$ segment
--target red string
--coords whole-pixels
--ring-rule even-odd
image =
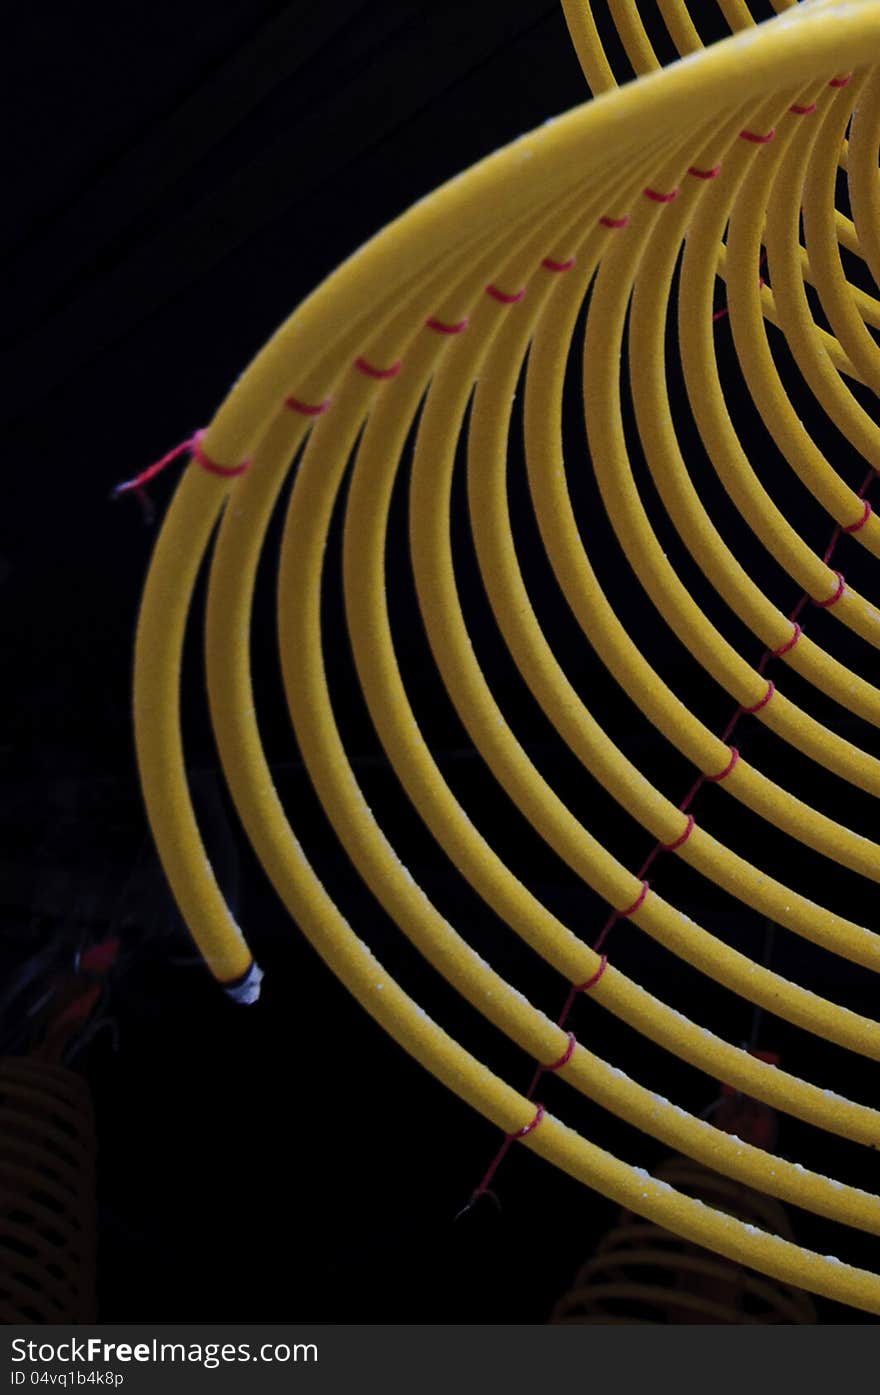
[[[498,1198],[490,1190],[490,1185],[511,1144],[534,1130],[546,1115],[544,1105],[538,1105],[536,1114],[531,1123],[515,1133],[505,1135],[502,1143],[478,1186],[474,1190],[468,1202],[459,1215],[468,1212],[481,1196],[488,1195],[499,1205]],[[532,1098],[540,1078],[545,1072],[556,1072],[570,1061],[576,1047],[576,1038],[574,1032],[568,1032],[568,1047],[559,1059],[549,1064],[538,1064],[525,1097]],[[585,982],[579,985],[572,985],[567,1002],[560,1017],[558,1026],[567,1018],[571,1003],[579,992],[587,992],[596,986],[604,975],[607,965],[607,956],[603,954],[597,971]]]
[[[543,1070],[549,1072],[553,1072],[557,1071],[566,1065],[570,1060],[574,1052],[576,1045],[576,1040],[574,1032],[568,1032],[568,1046],[562,1056],[552,1063],[543,1066]]]
[[[562,1009],[557,1019],[557,1026],[564,1027],[570,1013],[575,1000],[580,993],[587,993],[595,989],[605,974],[608,964],[607,954],[602,953],[600,957],[599,966],[592,976],[584,982],[570,985],[569,992]],[[532,1096],[542,1073],[546,1068],[539,1065],[529,1086],[528,1097]]]
[[[843,595],[846,588],[845,580],[842,573],[836,570],[835,574],[838,579],[837,587],[831,597],[825,600],[817,600],[813,597],[813,603],[819,608],[828,609],[837,603]]]
[[[189,438],[175,447],[164,456],[135,477],[116,486],[112,493],[112,497],[116,498],[132,490],[140,490],[150,481],[166,469],[172,462],[191,449],[194,443],[194,438]]]
[[[513,1133],[505,1135],[503,1144],[487,1170],[464,1210],[469,1210],[481,1196],[487,1194],[492,1195],[489,1189],[496,1172],[513,1142],[528,1135],[539,1126],[546,1114],[544,1106],[539,1104],[534,1117],[527,1125]]]
[[[576,263],[576,257],[572,256],[564,261],[557,261],[549,257],[545,257],[541,264],[545,269],[554,272],[565,272],[571,269]]]
[[[514,293],[506,293],[490,283],[485,289],[486,293],[499,302],[503,304],[512,304],[517,303],[522,300],[526,293],[526,289],[522,288]]]
[[[149,500],[144,491],[145,486],[177,459],[188,452],[199,466],[210,473],[225,477],[233,477],[244,473],[251,463],[249,459],[236,466],[222,466],[206,455],[201,446],[201,441],[205,433],[201,430],[175,447],[164,456],[135,477],[116,486],[112,491],[111,498],[116,499],[129,492],[136,492],[146,510],[152,511]]]
[[[251,463],[249,459],[236,466],[225,466],[214,461],[202,450],[201,443],[205,432],[199,431],[193,439],[192,448],[193,458],[198,465],[209,473],[226,478],[236,477],[246,472]]]
[[[775,128],[771,128],[771,130],[765,134],[756,133],[746,129],[740,132],[740,138],[756,144],[767,144],[775,138],[776,132]]]
[[[676,199],[679,195],[680,190],[676,188],[667,193],[661,193],[649,187],[642,190],[644,196],[657,203],[666,204],[670,203]]]
[[[363,358],[359,356],[355,361],[354,366],[364,375],[380,380],[390,380],[397,376],[401,370],[402,362],[398,361],[387,368],[380,368],[373,365]]]
[[[525,1137],[536,1129],[540,1124],[545,1116],[546,1112],[545,1108],[542,1104],[538,1104],[534,1118],[527,1124],[508,1136],[511,1141]]]
[[[324,414],[329,408],[331,404],[330,397],[317,404],[309,404],[293,396],[285,398],[285,406],[289,409],[310,417],[315,417]]]
[[[855,523],[850,525],[842,526],[841,530],[843,533],[850,534],[860,531],[866,524],[872,512],[872,508],[869,501],[865,499],[863,515],[860,520]]]
[[[468,326],[470,320],[466,317],[456,323],[446,323],[434,317],[430,317],[426,322],[426,326],[434,331],[448,335],[454,335],[463,332]]]
[[[627,908],[617,912],[618,918],[628,918],[635,914],[641,907],[644,903],[650,888],[649,883],[643,879],[639,895],[633,903]]]
[[[713,783],[719,783],[725,780],[732,772],[736,766],[739,760],[739,750],[735,747],[731,747],[729,761],[725,768],[718,774],[706,774],[704,777],[706,781]]]
[[[759,273],[758,286],[760,290],[767,284],[762,269],[765,267],[767,254],[766,249],[762,249],[759,261]],[[712,314],[712,321],[714,324],[729,314],[729,308],[725,307]]]
[[[761,674],[771,659],[780,657],[794,649],[801,637],[802,630],[797,618],[811,598],[804,592],[789,615],[793,628],[792,636],[775,650],[765,649],[757,667]],[[583,984],[572,985],[556,1024],[564,1028],[579,992],[589,992],[599,983],[607,967],[607,957],[603,952],[597,972]],[[732,746],[729,763],[720,774],[714,776],[701,773],[678,807],[685,813],[705,783],[719,783],[729,776],[739,760],[739,750]],[[675,850],[688,840],[694,828],[694,817],[689,814],[687,827],[679,839],[667,845],[657,842],[636,874],[642,879],[661,852]],[[648,883],[643,880],[641,895],[627,912],[612,910],[593,946],[598,953],[617,920],[632,915],[647,896]],[[513,1139],[506,1136],[482,1183],[464,1209],[468,1210],[479,1196],[488,1194],[498,1199],[487,1189]],[[775,685],[769,681],[766,696],[753,708],[738,707],[729,721],[721,739],[727,741],[743,715],[756,712],[767,704],[775,691]],[[823,560],[829,563],[842,533],[857,531],[867,520],[870,511],[867,507],[860,523],[847,529],[837,526],[833,532]],[[531,1099],[541,1077],[550,1068],[539,1064],[525,1097]],[[871,468],[856,496],[863,499],[876,473]]]
[[[719,174],[722,167],[720,163],[707,170],[692,166],[688,168],[687,173],[696,178],[703,180],[710,180],[716,178]]]
[[[598,220],[601,226],[613,229],[621,229],[629,225],[630,220],[629,216],[625,215],[619,218],[615,218],[607,215],[603,215]]]
[[[754,706],[746,706],[742,709],[745,714],[755,714],[762,710],[769,702],[775,693],[775,686],[772,680],[770,680],[764,696]]]
[[[673,851],[684,845],[688,840],[692,834],[695,823],[693,814],[689,814],[685,830],[677,839],[670,843],[661,845],[664,851]]]
[[[794,114],[801,115],[812,114],[817,108],[817,103],[815,102],[808,105],[799,105],[797,104],[790,106],[789,111]]]
[[[772,651],[766,651],[770,657],[780,657],[789,652],[795,647],[802,635],[802,630],[799,624],[795,622],[792,637],[777,649]]]
[[[599,966],[595,973],[586,981],[573,987],[576,993],[583,992],[588,992],[595,988],[603,976],[606,970],[608,961],[606,955],[602,953]]]

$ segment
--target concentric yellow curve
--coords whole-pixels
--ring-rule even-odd
[[[414,581],[438,675],[493,777],[576,874],[637,927],[743,998],[859,1054],[880,1059],[880,1025],[791,983],[729,948],[640,881],[579,822],[528,758],[479,666],[460,605],[449,527],[449,498],[457,441],[467,438],[469,508],[479,563],[500,631],[523,676],[577,759],[641,825],[742,903],[869,970],[878,967],[877,935],[801,897],[696,825],[642,775],[570,686],[529,602],[508,513],[505,470],[513,395],[527,353],[525,430],[528,479],[547,556],[584,634],[630,698],[693,766],[770,823],[875,883],[878,845],[813,809],[731,752],[654,673],[599,587],[566,489],[561,426],[563,376],[585,296],[584,445],[622,551],[663,621],[736,703],[757,708],[767,680],[707,618],[664,556],[635,484],[622,418],[620,355],[629,324],[629,389],[647,461],[670,519],[732,613],[822,694],[876,725],[878,688],[802,633],[754,582],[705,509],[674,431],[660,348],[678,295],[678,335],[692,416],[731,500],[782,570],[870,644],[879,638],[872,600],[845,586],[787,522],[756,475],[729,411],[711,332],[715,273],[725,273],[734,349],[759,411],[801,483],[842,529],[860,523],[858,496],[797,422],[776,370],[765,321],[778,326],[806,382],[839,430],[874,463],[877,427],[843,379],[877,380],[876,299],[849,283],[840,248],[876,271],[879,11],[869,0],[817,0],[757,27],[739,0],[720,5],[735,36],[702,52],[696,23],[678,0],[658,6],[684,61],[662,72],[635,7],[610,4],[638,81],[618,89],[587,4],[564,6],[595,100],[504,149],[425,199],[360,250],[292,315],[243,374],[208,428],[165,517],[146,583],[135,651],[135,722],[140,770],[150,822],[175,897],[214,975],[233,990],[255,978],[251,954],[220,893],[199,835],[187,786],[178,712],[182,648],[196,577],[211,546],[206,635],[208,698],[222,764],[245,829],[282,901],[333,970],[392,1037],[487,1119],[575,1177],[657,1224],[783,1281],[880,1313],[880,1278],[743,1223],[610,1155],[510,1087],[424,1014],[356,935],[316,876],[276,792],[261,744],[250,672],[249,631],[256,573],[272,511],[296,458],[280,560],[277,620],[285,691],[304,761],[341,844],[369,889],[438,972],[530,1057],[545,1065],[561,1059],[569,1037],[480,958],[416,883],[365,801],[336,725],[324,664],[320,602],[328,528],[350,460],[344,546],[344,595],[359,680],[387,756],[418,814],[464,878],[569,985],[594,981],[595,1000],[659,1046],[782,1110],[870,1147],[880,1140],[879,1113],[758,1060],[678,1013],[599,957],[537,899],[448,788],[420,731],[400,673],[385,596],[384,561],[391,493],[416,421],[409,516]],[[577,1042],[559,1072],[570,1085],[637,1127],[724,1175],[854,1228],[880,1234],[880,1199],[742,1143],[642,1087]],[[875,795],[878,763],[777,691],[756,715],[793,748]],[[835,205],[838,166],[854,108],[845,160],[855,227]],[[876,557],[880,533],[867,513],[854,541]],[[758,260],[766,244],[772,292],[758,286]],[[200,467],[205,460],[247,470],[229,479]],[[830,332],[811,313],[807,284],[819,298]],[[357,1081],[337,1081],[340,1110]],[[803,203],[805,247],[800,248],[796,209]]]

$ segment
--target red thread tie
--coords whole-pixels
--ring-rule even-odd
[[[720,309],[712,315],[712,322],[715,323],[726,317],[729,313],[729,308],[725,307]],[[760,273],[758,283],[759,290],[765,286],[766,282],[763,274]],[[764,263],[766,256],[766,251],[763,251],[759,263],[759,269]]]
[[[665,851],[673,851],[684,845],[691,836],[695,823],[693,814],[689,814],[684,832],[674,841],[668,844],[661,845]]]
[[[131,480],[121,483],[114,488],[111,497],[116,498],[127,492],[141,489],[176,459],[192,448],[193,438],[189,438],[170,451],[164,456]]]
[[[560,262],[549,257],[545,257],[540,265],[548,270],[554,272],[565,272],[571,269],[575,264],[576,260],[576,256],[572,256],[565,261]]]
[[[568,1032],[568,1045],[566,1050],[560,1058],[553,1063],[543,1066],[542,1069],[547,1072],[556,1071],[560,1069],[568,1063],[573,1055],[576,1044],[575,1034],[572,1032]]]
[[[290,409],[306,416],[315,417],[322,415],[327,411],[331,404],[330,397],[317,404],[309,404],[293,396],[285,398],[285,406]]]
[[[586,981],[579,985],[574,986],[574,992],[588,992],[595,988],[603,976],[607,966],[607,956],[602,953],[599,966],[595,973]]]
[[[652,201],[663,204],[668,204],[675,200],[678,196],[680,191],[676,188],[667,193],[662,193],[650,188],[643,189],[643,195]]]
[[[453,335],[461,333],[468,327],[469,321],[467,317],[456,323],[446,323],[434,317],[430,317],[426,322],[427,327],[439,333],[449,335]]]
[[[503,304],[513,304],[522,300],[526,293],[526,289],[524,287],[513,293],[507,293],[497,288],[494,284],[490,283],[485,288],[487,294],[497,301]]]
[[[687,173],[696,178],[703,180],[711,180],[718,176],[722,167],[720,163],[706,170],[696,167],[689,167]]]
[[[749,130],[744,130],[740,132],[740,138],[758,144],[764,144],[768,143],[774,139],[776,134],[775,128],[771,128],[769,132],[765,134],[756,133]]]
[[[743,707],[743,712],[749,714],[755,714],[761,710],[769,703],[775,692],[775,684],[770,680],[765,694],[758,703],[750,707]]]
[[[846,526],[842,526],[841,530],[843,533],[850,534],[857,532],[863,528],[867,522],[871,514],[872,510],[870,502],[865,499],[863,515],[859,521],[854,524]]]
[[[628,918],[635,914],[642,906],[650,889],[648,881],[643,880],[639,895],[629,908],[617,912],[618,918]]]
[[[608,215],[604,215],[599,218],[599,224],[605,227],[613,229],[621,229],[629,225],[630,220],[629,216],[625,215],[619,218],[614,218]]]
[[[794,630],[791,638],[778,648],[772,652],[774,657],[780,657],[794,648],[801,637],[802,631],[801,626],[796,622],[794,622]]]
[[[222,465],[212,460],[201,448],[201,441],[205,432],[199,431],[194,438],[192,447],[193,457],[197,464],[208,472],[221,477],[228,478],[236,477],[246,472],[250,465],[250,458],[238,465],[230,466]]]
[[[199,431],[192,437],[182,442],[159,460],[147,468],[135,477],[116,486],[110,496],[115,499],[126,493],[133,491],[140,493],[145,485],[161,473],[175,460],[189,451],[196,463],[209,472],[226,477],[233,477],[244,473],[251,463],[249,459],[237,466],[222,466],[211,460],[202,449],[200,443],[205,432]]]
[[[534,1131],[540,1124],[544,1118],[546,1113],[545,1107],[539,1103],[534,1117],[529,1123],[513,1133],[506,1135],[511,1141],[525,1137]]]
[[[838,584],[836,589],[832,596],[826,600],[814,600],[814,604],[819,608],[829,608],[836,604],[841,598],[845,590],[845,580],[842,573],[834,572],[838,579]]]
[[[472,1194],[470,1199],[459,1215],[467,1213],[483,1195],[489,1195],[500,1206],[497,1198],[490,1190],[490,1185],[497,1170],[513,1142],[530,1134],[539,1126],[545,1116],[546,1111],[543,1105],[539,1104],[533,1119],[519,1130],[504,1135],[502,1144],[480,1183]],[[544,1068],[539,1066],[536,1080]]]
[[[788,618],[793,627],[789,639],[774,650],[766,649],[757,670],[762,673],[767,662],[774,657],[780,657],[791,651],[800,640],[802,631],[796,619],[810,599],[805,592]],[[678,807],[685,814],[704,783],[719,783],[729,777],[739,761],[739,750],[731,745],[727,766],[716,775],[701,774]],[[601,981],[608,963],[607,956],[602,952],[597,971],[584,983],[572,985],[556,1024],[564,1028],[579,992],[589,992]],[[490,1195],[497,1201],[489,1186],[517,1134],[504,1136],[500,1147],[486,1174],[463,1211],[468,1211],[481,1195]],[[597,954],[617,920],[633,915],[644,902],[649,886],[648,881],[642,881],[641,893],[631,907],[623,911],[612,910],[593,946]],[[695,825],[693,816],[689,814],[687,824],[679,838],[669,845],[657,843],[640,868],[638,874],[641,879],[661,852],[681,847],[692,834]],[[757,711],[769,701],[775,691],[774,685],[768,681],[767,691],[761,702],[751,709],[736,709],[721,740],[726,742],[745,711]],[[548,1068],[538,1064],[526,1097],[532,1098],[542,1074],[546,1069],[557,1069],[570,1057],[567,1051],[561,1061]],[[859,492],[859,497],[863,497],[876,473],[872,470],[866,478]],[[829,556],[842,530],[838,526],[828,550]],[[539,1110],[530,1128],[535,1128],[544,1114]],[[827,605],[842,594],[843,578],[838,574],[840,583],[836,596]],[[571,1033],[568,1046],[573,1050]],[[867,512],[862,518],[862,527],[867,517]]]
[[[803,115],[810,114],[815,111],[817,107],[817,103],[813,103],[808,105],[793,105],[788,109],[792,114]]]
[[[830,80],[828,85],[833,88],[842,88],[847,86],[851,82],[853,74],[850,74]]]
[[[735,747],[730,747],[730,758],[728,764],[720,773],[713,775],[705,775],[705,779],[710,782],[719,783],[726,779],[732,772],[739,760],[739,750]]]
[[[397,361],[388,368],[382,369],[371,364],[361,357],[357,357],[354,366],[362,373],[377,380],[387,380],[392,379],[398,375],[402,366],[402,361]]]
[[[800,640],[802,631],[796,619],[811,598],[804,592],[788,618],[793,627],[790,638],[774,650],[766,649],[757,670],[762,673],[767,662],[774,657],[780,657],[791,651]],[[489,1195],[500,1205],[488,1187],[517,1135],[505,1135],[485,1176],[461,1214],[468,1211],[482,1195]],[[678,807],[685,814],[704,783],[720,783],[732,773],[739,760],[739,750],[731,745],[727,766],[716,775],[701,774]],[[564,1028],[579,992],[589,992],[601,981],[608,963],[607,957],[603,952],[597,970],[585,983],[572,985],[556,1024]],[[649,888],[647,881],[643,881],[640,895],[630,908],[624,911],[612,910],[593,946],[595,952],[599,952],[609,933],[619,919],[633,915],[644,901]],[[642,878],[662,850],[672,850],[683,845],[691,835],[695,826],[693,816],[688,814],[687,826],[680,838],[668,846],[657,842],[637,874]],[[752,709],[736,709],[721,740],[726,742],[746,710],[756,711],[767,703],[775,690],[773,683],[768,681],[768,688],[763,700]],[[526,1097],[532,1098],[542,1074],[546,1069],[557,1069],[569,1056],[568,1052],[559,1062],[548,1068],[538,1064]],[[866,478],[859,492],[859,497],[863,497],[876,473],[873,469]],[[829,546],[826,563],[842,530],[838,526]],[[840,583],[837,594],[828,602],[816,604],[827,605],[838,599],[844,587],[843,578],[838,574]],[[544,1113],[540,1109],[529,1129],[536,1127]],[[600,219],[604,223],[612,224],[610,220]],[[867,512],[862,519],[862,527],[867,517]],[[569,1044],[573,1050],[571,1034]]]

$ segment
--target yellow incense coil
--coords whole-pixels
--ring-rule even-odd
[[[256,575],[271,515],[296,461],[279,556],[278,639],[286,700],[307,771],[339,840],[366,885],[431,966],[530,1057],[614,1114],[734,1182],[871,1234],[880,1234],[880,1199],[733,1138],[625,1077],[530,1004],[475,952],[411,876],[363,796],[335,719],[323,658],[321,592],[327,536],[345,481],[343,562],[346,617],[362,694],[389,761],[413,807],[459,873],[535,954],[654,1044],[780,1111],[872,1148],[880,1142],[880,1112],[757,1059],[671,1007],[604,959],[541,902],[457,800],[423,737],[398,665],[384,582],[391,494],[412,436],[408,539],[417,598],[438,675],[476,751],[513,804],[580,880],[643,932],[742,999],[865,1058],[880,1059],[880,1025],[751,961],[692,920],[615,856],[567,807],[517,739],[474,653],[460,602],[450,530],[450,498],[457,448],[466,449],[468,504],[477,560],[498,629],[523,679],[574,756],[650,835],[743,905],[866,970],[880,967],[880,936],[801,894],[737,853],[656,788],[608,735],[570,683],[542,631],[518,564],[506,488],[512,402],[523,367],[527,479],[545,553],[577,623],[618,684],[698,776],[808,848],[876,884],[880,846],[796,797],[707,727],[651,666],[595,573],[568,488],[562,429],[563,383],[579,316],[584,317],[583,404],[585,434],[602,501],[622,552],[664,623],[729,698],[804,757],[868,794],[880,792],[880,763],[785,694],[786,665],[814,690],[870,724],[880,718],[880,688],[831,653],[764,591],[725,543],[695,486],[675,430],[663,355],[669,324],[676,328],[689,409],[704,451],[742,525],[808,599],[871,647],[880,644],[880,615],[799,533],[758,476],[728,404],[712,333],[715,274],[724,274],[733,345],[756,409],[786,460],[850,545],[880,556],[880,528],[861,491],[848,486],[800,421],[772,356],[769,335],[781,336],[824,411],[873,465],[877,428],[858,397],[877,380],[877,301],[846,279],[841,247],[876,273],[880,10],[871,0],[811,0],[757,26],[740,0],[720,4],[734,34],[703,50],[685,5],[668,0],[658,8],[684,58],[661,70],[635,6],[617,0],[609,6],[638,79],[618,86],[586,4],[565,3],[566,16],[595,99],[499,151],[417,204],[355,254],[289,317],[240,378],[199,440],[161,528],[147,579],[136,639],[134,709],[140,774],[154,838],[177,902],[213,974],[238,997],[254,998],[260,974],[207,861],[187,786],[179,713],[181,657],[196,577],[210,549],[205,636],[208,699],[220,760],[243,825],[280,899],[333,971],[395,1040],[506,1134],[644,1219],[775,1280],[880,1313],[880,1276],[811,1252],[638,1171],[537,1107],[427,1016],[357,936],[312,868],[274,786],[260,739],[251,676],[250,625]],[[623,410],[631,408],[648,469],[671,522],[725,605],[775,659],[773,682],[720,632],[668,560],[638,491]],[[839,167],[846,169],[853,222],[834,206]],[[351,1069],[336,1084],[340,1109],[360,1081]],[[771,287],[760,285],[763,247]]]
[[[0,1059],[0,1319],[5,1323],[83,1323],[95,1321],[96,1208],[95,1189],[95,1132],[91,1099],[84,1081],[64,1066],[27,1059]]]
[[[556,1304],[550,1320],[555,1325],[688,1325],[709,1323],[731,1325],[816,1324],[816,1309],[804,1291],[768,1280],[725,1259],[705,1255],[673,1235],[624,1211],[577,1275],[570,1288]],[[655,1168],[656,1177],[747,1224],[794,1240],[786,1210],[749,1189],[733,1184],[678,1156]]]

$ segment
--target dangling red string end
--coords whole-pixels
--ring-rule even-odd
[[[197,444],[198,433],[192,437],[187,439],[175,447],[164,456],[135,477],[116,486],[112,491],[111,498],[115,499],[130,491],[142,491],[144,486],[166,469],[173,462],[184,454],[193,450]]]
[[[192,437],[182,442],[135,477],[116,486],[110,496],[114,500],[129,492],[134,492],[145,512],[146,522],[152,522],[153,508],[144,487],[183,454],[190,453],[197,464],[209,473],[226,478],[233,478],[245,472],[251,463],[249,459],[236,466],[223,466],[210,459],[201,447],[204,431],[199,429]]]

